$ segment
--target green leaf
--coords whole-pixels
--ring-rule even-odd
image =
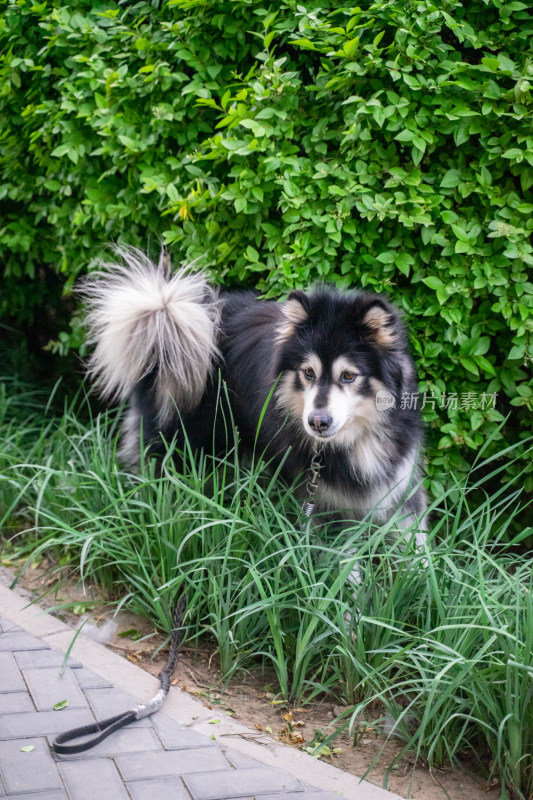
[[[396,259],[397,255],[396,251],[390,250],[379,254],[377,257],[378,261],[385,264],[389,264],[393,263]]]
[[[411,142],[415,135],[411,130],[405,129],[398,134],[394,137],[397,141],[404,142]]]
[[[305,38],[299,39],[292,39],[290,43],[293,45],[297,45],[306,49],[316,50],[317,49],[314,43],[310,40]]]
[[[243,127],[251,129],[255,137],[261,137],[265,135],[268,129],[260,123],[253,119],[244,119],[239,122]]]
[[[473,410],[470,415],[470,419],[472,430],[476,430],[480,428],[484,421],[484,416],[481,411],[477,410]]]
[[[439,355],[442,350],[443,346],[441,342],[429,342],[425,345],[424,352],[425,356],[429,358],[434,358]]]
[[[132,628],[119,633],[118,634],[118,638],[129,638],[134,641],[142,637],[142,633],[135,629],[136,628]]]
[[[450,224],[455,223],[459,219],[458,215],[454,212],[450,210],[444,210],[441,214],[442,219],[446,224]]]
[[[278,31],[274,30],[272,30],[266,34],[263,41],[263,45],[265,49],[268,49],[269,47],[276,35],[278,35]]]
[[[522,160],[524,155],[522,150],[518,148],[510,148],[502,154],[502,158],[515,159]]]
[[[410,275],[409,274],[411,265],[414,263],[414,259],[410,254],[406,253],[399,253],[396,257],[395,262],[397,269],[406,276]]]
[[[69,706],[69,702],[68,698],[63,700],[58,702],[53,706],[53,710],[61,710]]]
[[[454,250],[455,254],[468,253],[472,252],[472,246],[469,240],[458,240],[455,244]]]
[[[423,153],[425,152],[427,144],[425,140],[421,137],[416,135],[414,135],[412,139],[413,145],[419,150]]]
[[[482,65],[488,70],[494,72],[498,71],[500,67],[500,64],[497,58],[486,57],[481,59]]]
[[[246,256],[250,261],[255,262],[259,261],[260,256],[259,255],[258,251],[254,249],[251,245],[248,245],[245,252]]]
[[[166,188],[166,193],[170,200],[174,203],[178,203],[179,201],[179,195],[175,185],[173,184],[168,184]]]
[[[440,184],[441,188],[453,188],[459,185],[461,179],[460,176],[460,171],[456,169],[449,169],[445,174],[442,179]]]
[[[492,375],[496,375],[496,371],[492,363],[488,359],[483,356],[475,355],[473,358],[478,366],[486,372]]]
[[[470,242],[470,237],[468,233],[460,226],[456,224],[451,225],[453,231],[455,235],[460,241],[465,242]]]
[[[435,276],[430,276],[423,279],[423,283],[424,283],[430,288],[435,290],[440,288],[444,286],[444,285],[441,279]]]
[[[460,352],[465,355],[484,355],[488,350],[490,346],[490,337],[486,336],[476,337],[464,341],[460,347]]]
[[[461,358],[461,363],[467,371],[477,376],[479,375],[479,371],[477,366],[474,360],[470,358]]]
[[[354,37],[356,38],[346,41],[343,47],[344,52],[349,58],[353,58],[358,49],[359,45],[359,37]]]
[[[526,348],[526,343],[514,345],[509,352],[507,356],[508,360],[523,360],[525,356]]]
[[[71,150],[72,144],[62,144],[55,148],[51,153],[51,157],[61,157],[66,154]]]
[[[32,752],[35,748],[35,746],[33,745],[27,745],[20,747],[20,751],[23,752]]]
[[[480,171],[479,180],[480,184],[485,187],[492,185],[492,176],[489,170],[484,166],[482,166]]]

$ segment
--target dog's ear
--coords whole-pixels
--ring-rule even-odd
[[[303,291],[295,290],[290,293],[286,301],[280,305],[281,315],[281,320],[276,331],[276,339],[278,343],[286,341],[293,335],[297,326],[309,318],[310,310],[310,306],[308,297]]]
[[[302,321],[310,315],[311,308],[308,296],[302,290],[293,290],[288,296],[285,307],[292,310],[288,312],[298,315],[303,315],[299,321]]]
[[[362,317],[362,322],[369,334],[370,338],[374,340],[376,344],[388,348],[394,347],[399,344],[401,336],[400,325],[397,315],[392,307],[387,303],[379,298],[372,298],[363,310]]]

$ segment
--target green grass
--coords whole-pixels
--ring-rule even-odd
[[[179,591],[186,589],[188,608],[185,621],[190,642],[206,636],[216,643],[222,670],[227,676],[265,663],[276,672],[280,695],[301,704],[325,693],[351,706],[342,723],[357,737],[361,719],[377,708],[383,708],[383,730],[435,767],[478,754],[480,767],[492,760],[492,772],[502,782],[501,798],[530,798],[533,791],[533,585],[531,560],[521,546],[532,531],[516,532],[521,503],[520,476],[490,491],[516,454],[513,447],[489,459],[479,458],[468,477],[449,490],[432,511],[432,529],[424,552],[415,553],[392,536],[393,522],[379,528],[367,520],[346,531],[301,529],[298,505],[291,491],[259,461],[243,465],[233,450],[223,462],[207,457],[195,460],[186,452],[184,470],[178,472],[169,456],[158,471],[147,462],[136,475],[121,468],[115,456],[119,419],[113,412],[82,422],[75,402],[59,414],[46,411],[43,397],[11,382],[0,392],[0,523],[14,550],[32,560],[42,553],[77,566],[85,579],[98,582],[118,602],[151,619],[161,630],[170,631],[173,604]],[[356,600],[347,577],[356,561],[361,565],[363,580]]]

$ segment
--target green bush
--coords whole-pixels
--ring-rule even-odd
[[[519,0],[466,0],[456,3],[400,0],[353,6],[331,1],[177,0],[138,3],[8,0],[0,17],[1,60],[0,139],[2,145],[0,197],[4,213],[0,242],[5,278],[0,310],[22,323],[40,310],[46,277],[58,273],[68,294],[77,276],[89,268],[100,246],[112,240],[155,246],[159,237],[169,244],[175,261],[198,259],[222,283],[256,284],[271,296],[319,279],[384,291],[405,311],[427,401],[432,489],[438,495],[449,471],[466,471],[466,463],[510,412],[502,437],[509,442],[527,437],[533,394],[526,368],[531,359],[531,249],[533,163],[530,48],[533,20],[529,7]],[[60,330],[56,347],[62,352],[81,341],[80,321],[75,318],[72,331]],[[511,469],[531,469],[526,453]]]

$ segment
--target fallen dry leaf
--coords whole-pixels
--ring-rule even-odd
[[[305,741],[304,736],[300,733],[294,731],[287,728],[283,728],[275,738],[289,745],[298,746],[302,745]]]

